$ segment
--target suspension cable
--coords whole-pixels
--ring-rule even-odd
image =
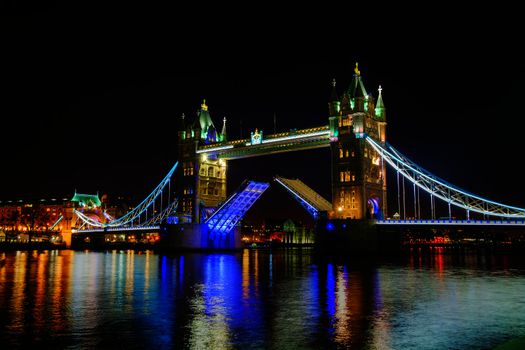
[[[398,206],[398,214],[400,215],[401,212],[400,207],[401,207],[400,200],[400,190],[399,175],[399,171],[397,171],[397,190]]]
[[[417,211],[416,194],[416,186],[414,182],[413,184],[413,194],[414,210],[414,219],[416,219],[417,215]]]
[[[487,215],[508,218],[514,218],[525,219],[525,209],[517,207],[511,206],[488,200],[463,190],[439,178],[420,167],[396,151],[394,148],[387,144],[385,148],[370,137],[365,136],[365,140],[377,151],[381,154],[387,162],[389,164],[406,178],[420,188],[436,197],[457,207]],[[432,208],[435,215],[434,205],[432,202]]]
[[[406,204],[405,195],[405,179],[403,176],[402,180],[403,194],[403,219],[406,220]]]

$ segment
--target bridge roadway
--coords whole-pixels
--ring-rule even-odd
[[[153,231],[160,231],[160,226],[155,225],[153,226],[143,226],[121,227],[116,227],[98,228],[94,228],[78,230],[72,230],[72,234],[81,233],[107,233],[122,232]]]
[[[379,226],[486,226],[521,227],[525,227],[525,220],[465,220],[421,219],[419,220],[375,220],[374,223]],[[114,227],[102,228],[95,228],[80,230],[73,230],[72,233],[102,233],[148,231],[160,231],[160,226],[155,225],[153,226]]]
[[[518,227],[525,227],[525,220],[466,220],[428,219],[422,219],[420,220],[376,220],[374,224],[381,226],[495,226]]]

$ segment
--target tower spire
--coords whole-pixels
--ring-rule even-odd
[[[186,127],[185,122],[185,115],[186,114],[182,113],[180,123],[180,127],[179,131],[184,131]]]
[[[382,95],[382,89],[381,85],[379,85],[378,92],[379,93],[378,96],[375,109],[375,113],[376,117],[378,117],[384,120],[386,116],[386,111],[383,100]]]
[[[354,69],[354,74],[351,83],[349,87],[348,92],[350,98],[353,99],[357,97],[364,97],[368,96],[368,93],[367,93],[363,83],[359,68],[358,67],[358,62],[356,62],[356,65]]]
[[[204,99],[199,112],[198,113],[198,123],[200,127],[200,138],[206,140],[209,142],[216,142],[216,129],[211,118],[210,114],[208,110],[208,106],[205,99]]]
[[[336,85],[336,81],[335,77],[332,81],[332,90],[330,100],[329,102],[339,101],[338,95],[337,94]]]
[[[354,112],[365,112],[368,108],[368,94],[364,86],[362,79],[361,73],[358,67],[357,61],[354,70],[354,74],[347,93],[349,100],[350,105],[350,109]]]
[[[227,141],[226,123],[227,120],[225,116],[223,119],[223,125],[221,133],[222,141]]]
[[[329,112],[330,116],[336,116],[339,114],[340,108],[340,102],[339,98],[337,94],[336,86],[336,82],[335,77],[332,81],[331,86],[332,84],[332,90],[330,98],[328,105],[329,105]]]

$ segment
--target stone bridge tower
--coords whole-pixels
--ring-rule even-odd
[[[179,198],[178,213],[182,222],[189,222],[198,223],[203,222],[213,209],[227,198],[226,185],[227,161],[222,159],[213,159],[197,153],[198,147],[206,144],[226,141],[226,118],[223,119],[223,126],[221,131],[217,130],[212,120],[205,99],[193,122],[188,124],[183,114],[181,120],[178,133],[179,164],[177,178],[182,180],[177,182],[176,196]]]
[[[366,91],[357,63],[350,86],[338,97],[334,80],[332,93],[329,103],[330,143],[332,163],[332,198],[333,210],[331,214],[331,218],[372,219],[378,219],[387,214],[387,202],[386,167],[379,154],[364,140],[364,135],[368,135],[382,144],[386,143],[386,113],[382,97],[381,87],[379,87],[377,101]]]

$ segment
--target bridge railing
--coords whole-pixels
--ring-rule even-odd
[[[525,220],[449,220],[427,219],[414,219],[404,220],[388,219],[386,220],[375,220],[375,224],[380,225],[459,225],[463,225],[467,226],[472,225],[503,226],[525,226]]]

